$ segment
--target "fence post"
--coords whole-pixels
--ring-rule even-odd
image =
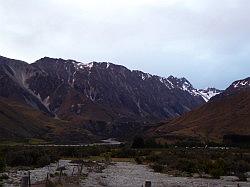
[[[46,182],[46,187],[48,185],[49,177],[49,173],[47,173]]]
[[[151,181],[146,181],[145,183],[145,187],[151,187]]]
[[[62,173],[63,169],[61,168],[60,168],[59,181],[60,183],[61,181]]]
[[[30,175],[30,171],[28,171],[28,179],[29,187],[31,187],[31,182]]]
[[[28,187],[29,185],[29,177],[27,175],[26,173],[26,175],[22,177],[21,182],[21,187]]]

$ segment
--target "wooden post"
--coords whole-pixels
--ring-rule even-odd
[[[73,177],[75,169],[75,167],[73,167],[72,176]]]
[[[151,181],[146,181],[145,183],[145,187],[151,187]]]
[[[31,182],[30,175],[30,171],[28,171],[28,181],[29,187],[31,187]]]
[[[58,160],[57,164],[57,168],[61,167],[60,166],[59,161],[61,160]]]
[[[23,176],[21,180],[21,187],[28,187],[29,185],[29,180],[28,176]]]
[[[80,176],[82,173],[84,162],[82,160],[80,171]]]
[[[80,161],[82,162],[78,164],[77,167],[78,171],[78,175],[81,175],[82,173],[83,168],[84,164],[84,161]]]
[[[61,181],[61,180],[63,168],[60,168],[59,181],[60,183]]]
[[[46,182],[46,187],[48,185],[49,177],[49,173],[47,173]]]

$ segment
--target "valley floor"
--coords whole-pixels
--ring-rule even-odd
[[[219,180],[211,179],[192,178],[180,177],[173,177],[166,174],[157,173],[150,169],[146,166],[127,162],[117,162],[113,165],[109,165],[106,169],[104,169],[102,173],[98,173],[94,172],[89,174],[87,179],[81,184],[84,186],[93,186],[97,187],[106,186],[115,187],[120,186],[120,187],[124,186],[129,187],[140,187],[145,185],[145,181],[151,181],[153,187],[177,187],[175,186],[182,187],[191,187],[189,186],[196,187],[222,187],[220,186],[227,187],[225,186],[236,187],[240,186],[243,187],[250,187],[250,182],[237,182],[229,181],[218,179]]]
[[[189,186],[196,187],[239,187],[250,187],[250,182],[241,182],[218,179],[186,178],[188,177],[173,177],[169,175],[165,174],[157,173],[150,169],[145,165],[141,165],[130,162],[114,162],[108,165],[107,165],[101,170],[95,170],[97,169],[90,170],[86,165],[82,169],[82,173],[87,177],[75,178],[79,181],[73,185],[72,181],[73,177],[68,177],[71,178],[71,184],[65,185],[63,186],[72,187],[84,186],[93,187],[100,187],[104,186],[117,187],[140,187],[145,185],[145,181],[151,181],[153,187],[191,187]],[[38,168],[31,171],[31,182],[36,186],[46,186],[42,184],[38,185],[38,184],[46,179],[46,173],[49,172],[53,174],[57,171],[58,164],[50,164],[52,165],[41,168]],[[19,182],[25,171],[14,171],[11,173],[9,173],[10,178],[6,184],[5,182],[5,186],[18,186],[21,184]],[[76,172],[78,165],[67,160],[60,160],[59,164],[67,169],[63,172],[69,176],[73,175],[73,173]],[[99,165],[104,166],[104,163],[99,163]]]

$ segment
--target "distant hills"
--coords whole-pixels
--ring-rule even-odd
[[[228,137],[243,137],[243,139],[250,135],[250,77],[245,79],[236,81],[229,86],[224,92],[212,98],[209,102],[194,110],[182,116],[169,121],[164,122],[158,127],[150,130],[149,133],[150,135],[155,137],[162,138],[171,142],[174,136],[179,137],[179,140],[188,137],[194,137],[203,141],[211,140],[214,141],[219,142],[227,140]]]

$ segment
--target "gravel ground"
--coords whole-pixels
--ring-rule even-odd
[[[33,170],[29,170],[30,172],[31,184],[36,184],[34,183],[40,182],[45,180],[47,176],[47,173],[54,174],[57,172],[58,172],[57,169],[59,167],[65,167],[66,170],[62,171],[68,176],[72,176],[72,173],[76,173],[78,168],[77,169],[77,164],[71,163],[70,160],[59,160],[59,163],[52,163],[48,166],[40,168],[37,168]],[[9,187],[16,186],[20,186],[21,178],[26,175],[28,171],[22,170],[11,170],[5,173],[9,176],[9,179],[5,181],[5,182],[4,186]],[[83,168],[83,173],[87,173],[86,168]]]
[[[89,174],[85,180],[80,181],[80,186],[93,187],[109,186],[110,187],[141,187],[145,185],[145,181],[152,181],[152,187],[238,187],[238,185],[241,187],[250,187],[250,182],[235,182],[223,180],[206,179],[196,178],[176,177],[172,177],[168,175],[154,172],[145,165],[140,165],[128,162],[116,162],[112,164],[107,166],[102,172],[99,170],[88,170],[85,166],[83,169],[83,173]],[[55,173],[58,166],[59,165],[54,163],[42,168],[38,168],[31,171],[31,182],[34,183],[45,180],[47,173]],[[18,171],[10,171],[6,173],[10,178],[6,182],[4,186],[8,187],[13,186],[20,186],[21,177],[28,171],[20,170]],[[67,169],[63,172],[68,175],[66,176],[70,176],[77,171],[77,164],[72,163],[68,160],[60,160],[59,166],[63,166]]]
[[[96,187],[104,186],[115,187],[142,187],[147,180],[152,182],[152,187],[238,187],[238,185],[241,187],[250,187],[250,183],[244,182],[234,182],[222,180],[206,179],[193,178],[177,177],[172,177],[168,175],[154,172],[145,165],[139,165],[131,163],[125,162],[118,162],[113,165],[108,166],[102,173],[98,173],[90,172],[86,180],[82,181],[81,186]]]

